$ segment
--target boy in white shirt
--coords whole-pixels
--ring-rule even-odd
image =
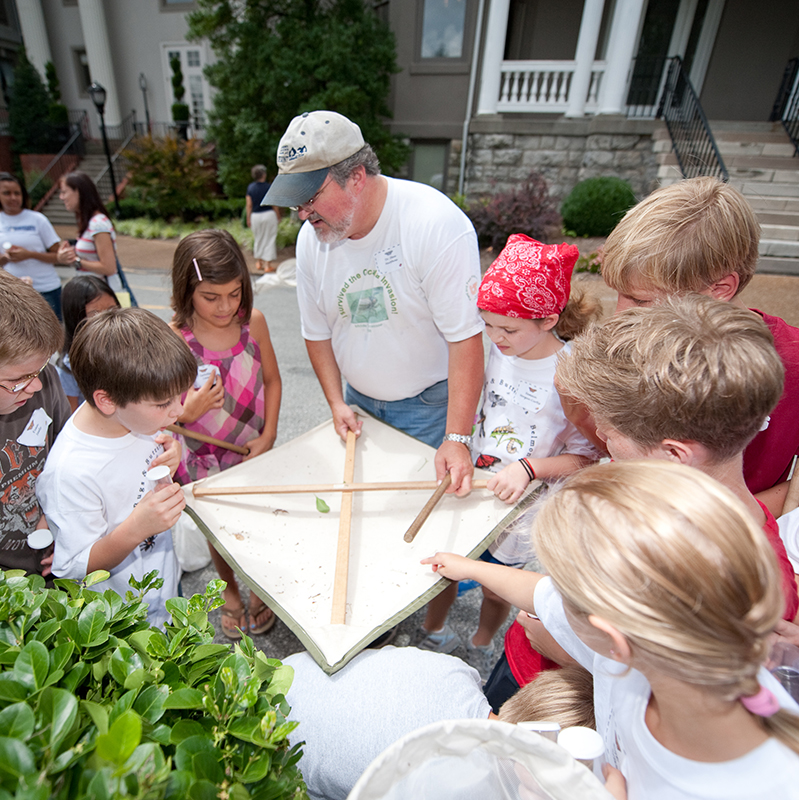
[[[175,421],[182,410],[181,395],[191,386],[196,375],[196,364],[187,347],[161,320],[143,309],[112,309],[89,320],[76,334],[70,353],[72,372],[86,400],[68,421],[51,453],[37,486],[37,494],[56,540],[53,571],[57,577],[81,578],[98,569],[111,572],[107,586],[124,597],[131,574],[139,580],[156,568],[164,582],[160,590],[149,594],[149,623],[159,625],[167,619],[165,600],[178,594],[179,572],[169,533],[186,504],[177,483],[154,491],[144,473],[157,464],[166,464],[173,475],[180,460],[180,445],[171,437],[157,432]]]

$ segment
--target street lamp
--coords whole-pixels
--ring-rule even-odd
[[[142,90],[146,124],[146,129],[148,134],[151,133],[150,119],[147,98],[147,82],[144,73],[140,73],[138,81],[141,92]]]
[[[119,204],[115,179],[104,119],[104,110],[107,94],[106,90],[102,85],[95,81],[89,86],[87,90],[97,110],[100,117],[101,130],[104,148],[110,175],[116,211],[118,217],[121,212]]]

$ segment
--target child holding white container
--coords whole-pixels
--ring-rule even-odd
[[[514,234],[486,273],[479,289],[477,303],[491,346],[485,373],[484,389],[472,442],[472,455],[475,465],[498,473],[487,484],[497,497],[510,505],[517,501],[534,478],[547,480],[565,477],[598,458],[598,452],[566,418],[553,382],[559,352],[568,352],[567,340],[579,334],[598,314],[598,305],[581,297],[571,298],[571,276],[580,251],[573,244],[545,245],[523,234]],[[423,628],[427,635],[419,647],[449,653],[459,645],[459,638],[444,621],[457,593],[457,586],[450,586],[430,602]],[[487,657],[493,650],[492,639],[510,611],[510,605],[485,588],[479,626],[466,649],[479,650]],[[534,556],[529,543],[529,523],[505,531],[484,556],[488,561],[521,567]]]

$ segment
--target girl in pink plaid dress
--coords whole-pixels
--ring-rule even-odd
[[[202,230],[182,239],[175,252],[172,271],[172,306],[175,312],[171,327],[184,338],[198,362],[198,379],[185,397],[183,413],[178,421],[188,429],[250,449],[247,456],[184,437],[184,456],[175,479],[185,483],[213,474],[271,449],[275,441],[281,396],[281,381],[265,318],[254,306],[249,273],[241,249],[230,234],[221,230]],[[232,569],[212,547],[211,554],[220,577],[227,582],[222,611],[222,631],[230,638],[241,638],[240,630],[247,630],[247,616]],[[253,593],[250,598],[249,633],[264,633],[275,623],[273,612]]]

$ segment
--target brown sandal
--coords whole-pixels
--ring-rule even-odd
[[[242,637],[242,630],[246,630],[246,610],[243,604],[237,608],[231,608],[224,606],[221,609],[221,625],[223,634],[228,638],[232,640],[240,640]],[[225,626],[225,619],[234,620],[237,624]],[[242,617],[245,619],[245,626],[241,626]]]
[[[259,635],[268,632],[274,625],[276,620],[276,616],[272,610],[266,604],[262,603],[255,611],[251,608],[249,613],[250,625],[249,634]],[[260,625],[256,625],[255,621],[259,615],[263,614],[265,611],[270,612],[266,622]]]

